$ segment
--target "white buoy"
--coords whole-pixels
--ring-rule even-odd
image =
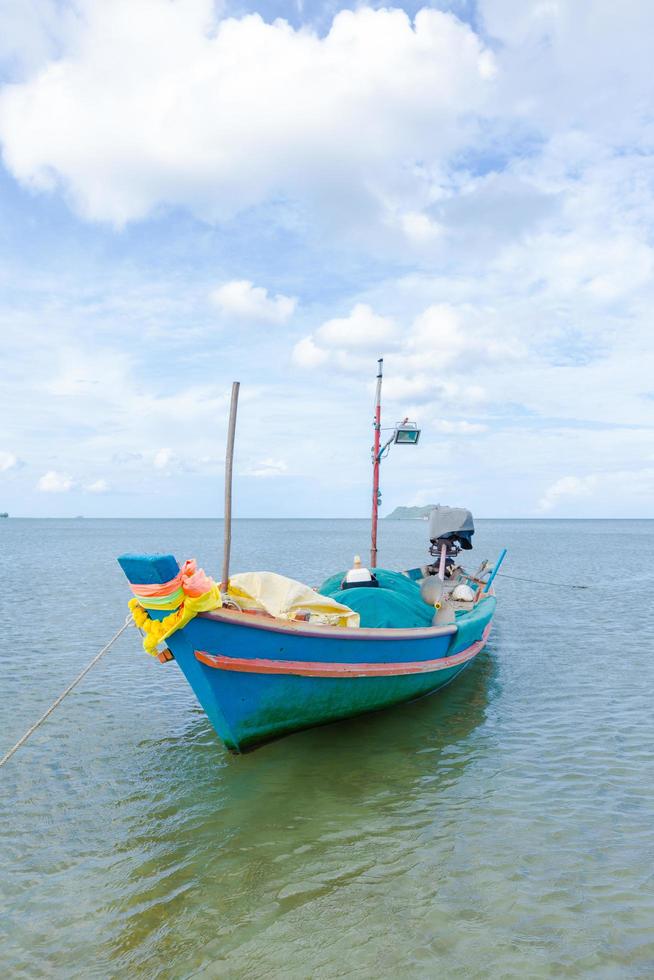
[[[461,583],[455,587],[452,593],[452,599],[464,602],[473,602],[475,598],[475,593],[471,587],[465,583]]]
[[[373,579],[372,573],[367,567],[363,566],[359,555],[354,555],[353,566],[347,573],[344,580],[346,584],[363,583],[370,583]]]
[[[422,581],[420,588],[421,597],[427,604],[436,606],[440,602],[444,589],[444,583],[438,576],[429,576]]]

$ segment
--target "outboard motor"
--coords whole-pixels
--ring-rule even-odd
[[[444,561],[444,577],[449,577],[457,556],[461,550],[469,550],[473,547],[471,539],[474,532],[474,524],[471,512],[463,508],[455,508],[443,505],[438,505],[430,512],[429,519],[430,554],[437,557],[437,561],[430,568],[431,574],[438,574],[442,558]]]

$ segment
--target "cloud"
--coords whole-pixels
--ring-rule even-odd
[[[177,465],[178,461],[177,456],[170,447],[164,447],[155,452],[152,462],[155,468],[162,471],[169,470]]]
[[[478,409],[489,397],[485,388],[479,385],[451,380],[444,381],[433,375],[418,372],[410,375],[392,375],[385,378],[383,390],[385,400],[396,402],[410,400],[418,404],[427,405],[435,402],[444,404],[448,407]]]
[[[485,105],[496,70],[494,58],[470,27],[449,13],[423,8],[412,22],[402,9],[340,10],[323,37],[306,26],[296,30],[281,18],[268,24],[257,14],[215,20],[212,0],[114,0],[110,3],[84,2],[60,56],[46,62],[25,81],[6,87],[0,98],[0,132],[6,166],[24,185],[43,192],[62,187],[78,212],[86,218],[120,225],[149,215],[160,205],[185,205],[203,220],[222,220],[267,201],[294,201],[313,209],[325,223],[397,211],[398,199],[416,199],[405,177],[412,170],[428,195],[431,175],[418,176],[421,161],[458,150],[474,130],[474,114]],[[427,226],[413,221],[413,232],[423,233]]]
[[[18,467],[19,463],[18,457],[13,453],[5,451],[0,451],[0,472],[5,472]]]
[[[473,364],[519,360],[525,353],[525,345],[516,340],[512,342],[497,333],[494,325],[476,315],[471,315],[471,311],[458,310],[450,304],[432,304],[416,317],[410,330],[406,336],[406,348],[414,357],[416,364],[423,366],[430,365],[433,369],[454,368],[468,372]]]
[[[42,492],[51,493],[64,493],[70,491],[75,485],[71,477],[67,475],[53,470],[49,470],[38,480],[37,489]]]
[[[307,336],[296,343],[292,351],[292,359],[299,367],[306,368],[314,368],[325,362],[329,359],[329,352],[318,347],[311,336]]]
[[[129,464],[141,461],[144,458],[142,453],[121,450],[113,453],[111,461],[116,464]]]
[[[74,12],[63,9],[59,0],[39,0],[38,4],[21,0],[3,0],[2,7],[3,30],[0,36],[0,64],[16,68],[23,73],[36,70],[43,61],[56,55],[58,44],[73,27]]]
[[[368,304],[356,303],[348,316],[330,319],[324,323],[312,334],[301,339],[293,348],[292,359],[298,366],[305,368],[316,368],[334,358],[338,360],[343,367],[351,369],[361,365],[361,353],[372,352],[377,354],[387,348],[396,346],[399,333],[397,326],[391,318],[376,314]]]
[[[545,232],[530,239],[528,251],[523,246],[507,249],[497,261],[497,266],[506,272],[510,271],[523,277],[524,286],[538,291],[545,289],[555,290],[564,299],[579,293],[593,305],[600,306],[633,293],[641,287],[650,284],[654,267],[654,249],[631,231],[614,233],[608,238],[596,239],[590,229],[579,224],[574,231]]]
[[[455,379],[458,374],[468,376],[473,368],[494,363],[510,363],[526,357],[526,346],[518,338],[499,335],[495,325],[470,308],[459,310],[448,304],[432,304],[416,316],[406,329],[402,330],[391,317],[378,315],[369,304],[357,303],[348,317],[329,320],[294,346],[293,357],[295,363],[306,368],[316,368],[335,361],[340,368],[355,373],[371,370],[371,355],[392,352],[393,371],[384,385],[385,396],[393,399],[409,397],[421,401],[429,401],[440,395],[449,398],[462,398],[467,406],[485,399],[484,387],[473,384],[462,384]]]
[[[433,220],[426,214],[414,211],[407,211],[401,218],[401,226],[407,238],[411,241],[419,245],[428,244],[437,241],[443,234],[443,226]]]
[[[462,435],[476,435],[488,431],[488,426],[480,423],[471,423],[465,420],[456,420],[436,419],[431,421],[430,428],[435,431],[445,434]]]
[[[507,50],[506,64],[511,70],[499,78],[498,94],[506,111],[510,107],[534,127],[581,132],[590,127],[623,145],[643,137],[643,128],[652,125],[646,107],[652,89],[652,77],[647,66],[651,54],[649,41],[654,31],[654,10],[650,3],[629,1],[621,5],[605,0],[596,0],[591,7],[572,0],[527,0],[517,5],[510,0],[480,0],[478,14],[483,31]],[[620,85],[607,84],[611,79],[619,79]]]
[[[347,317],[328,320],[316,331],[316,338],[320,344],[330,348],[361,348],[378,350],[396,339],[397,328],[391,319],[376,314],[368,304],[357,303]]]
[[[550,511],[566,498],[577,498],[590,496],[596,488],[598,483],[598,477],[592,474],[584,477],[580,477],[572,475],[562,477],[553,483],[546,491],[538,503],[538,509],[543,512]]]
[[[225,315],[233,318],[279,324],[283,324],[292,316],[297,304],[297,299],[278,294],[273,297],[268,295],[268,291],[261,287],[255,287],[250,280],[235,280],[223,284],[211,293],[211,301]]]
[[[287,471],[288,467],[285,461],[281,459],[270,458],[266,458],[253,464],[242,471],[240,475],[261,478],[275,477],[284,475]]]
[[[84,491],[95,494],[103,494],[109,492],[110,488],[109,484],[103,477],[88,484],[84,484]]]

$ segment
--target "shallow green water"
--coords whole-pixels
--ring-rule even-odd
[[[3,975],[73,977],[338,977],[654,977],[654,616],[654,522],[484,522],[477,524],[476,560],[509,547],[508,574],[599,584],[589,591],[548,590],[502,578],[496,626],[487,650],[451,688],[419,703],[284,739],[241,758],[223,751],[175,665],[161,666],[142,653],[131,630],[1,773],[2,967]],[[0,754],[14,742],[124,620],[127,591],[114,556],[124,550],[173,550],[179,558],[196,556],[216,574],[221,546],[220,521],[26,521],[0,521],[1,641]],[[269,568],[315,583],[366,549],[367,523],[362,521],[240,521],[235,528],[234,570]],[[421,522],[383,522],[381,557],[392,568],[421,562],[427,527]],[[606,570],[617,562],[643,569],[614,589]]]

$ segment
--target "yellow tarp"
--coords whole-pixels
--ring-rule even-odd
[[[277,618],[293,620],[300,611],[310,612],[310,622],[315,623],[359,628],[360,616],[348,607],[329,597],[320,594],[304,584],[273,572],[251,572],[237,574],[230,577],[228,595],[234,599],[243,610],[262,610]]]

